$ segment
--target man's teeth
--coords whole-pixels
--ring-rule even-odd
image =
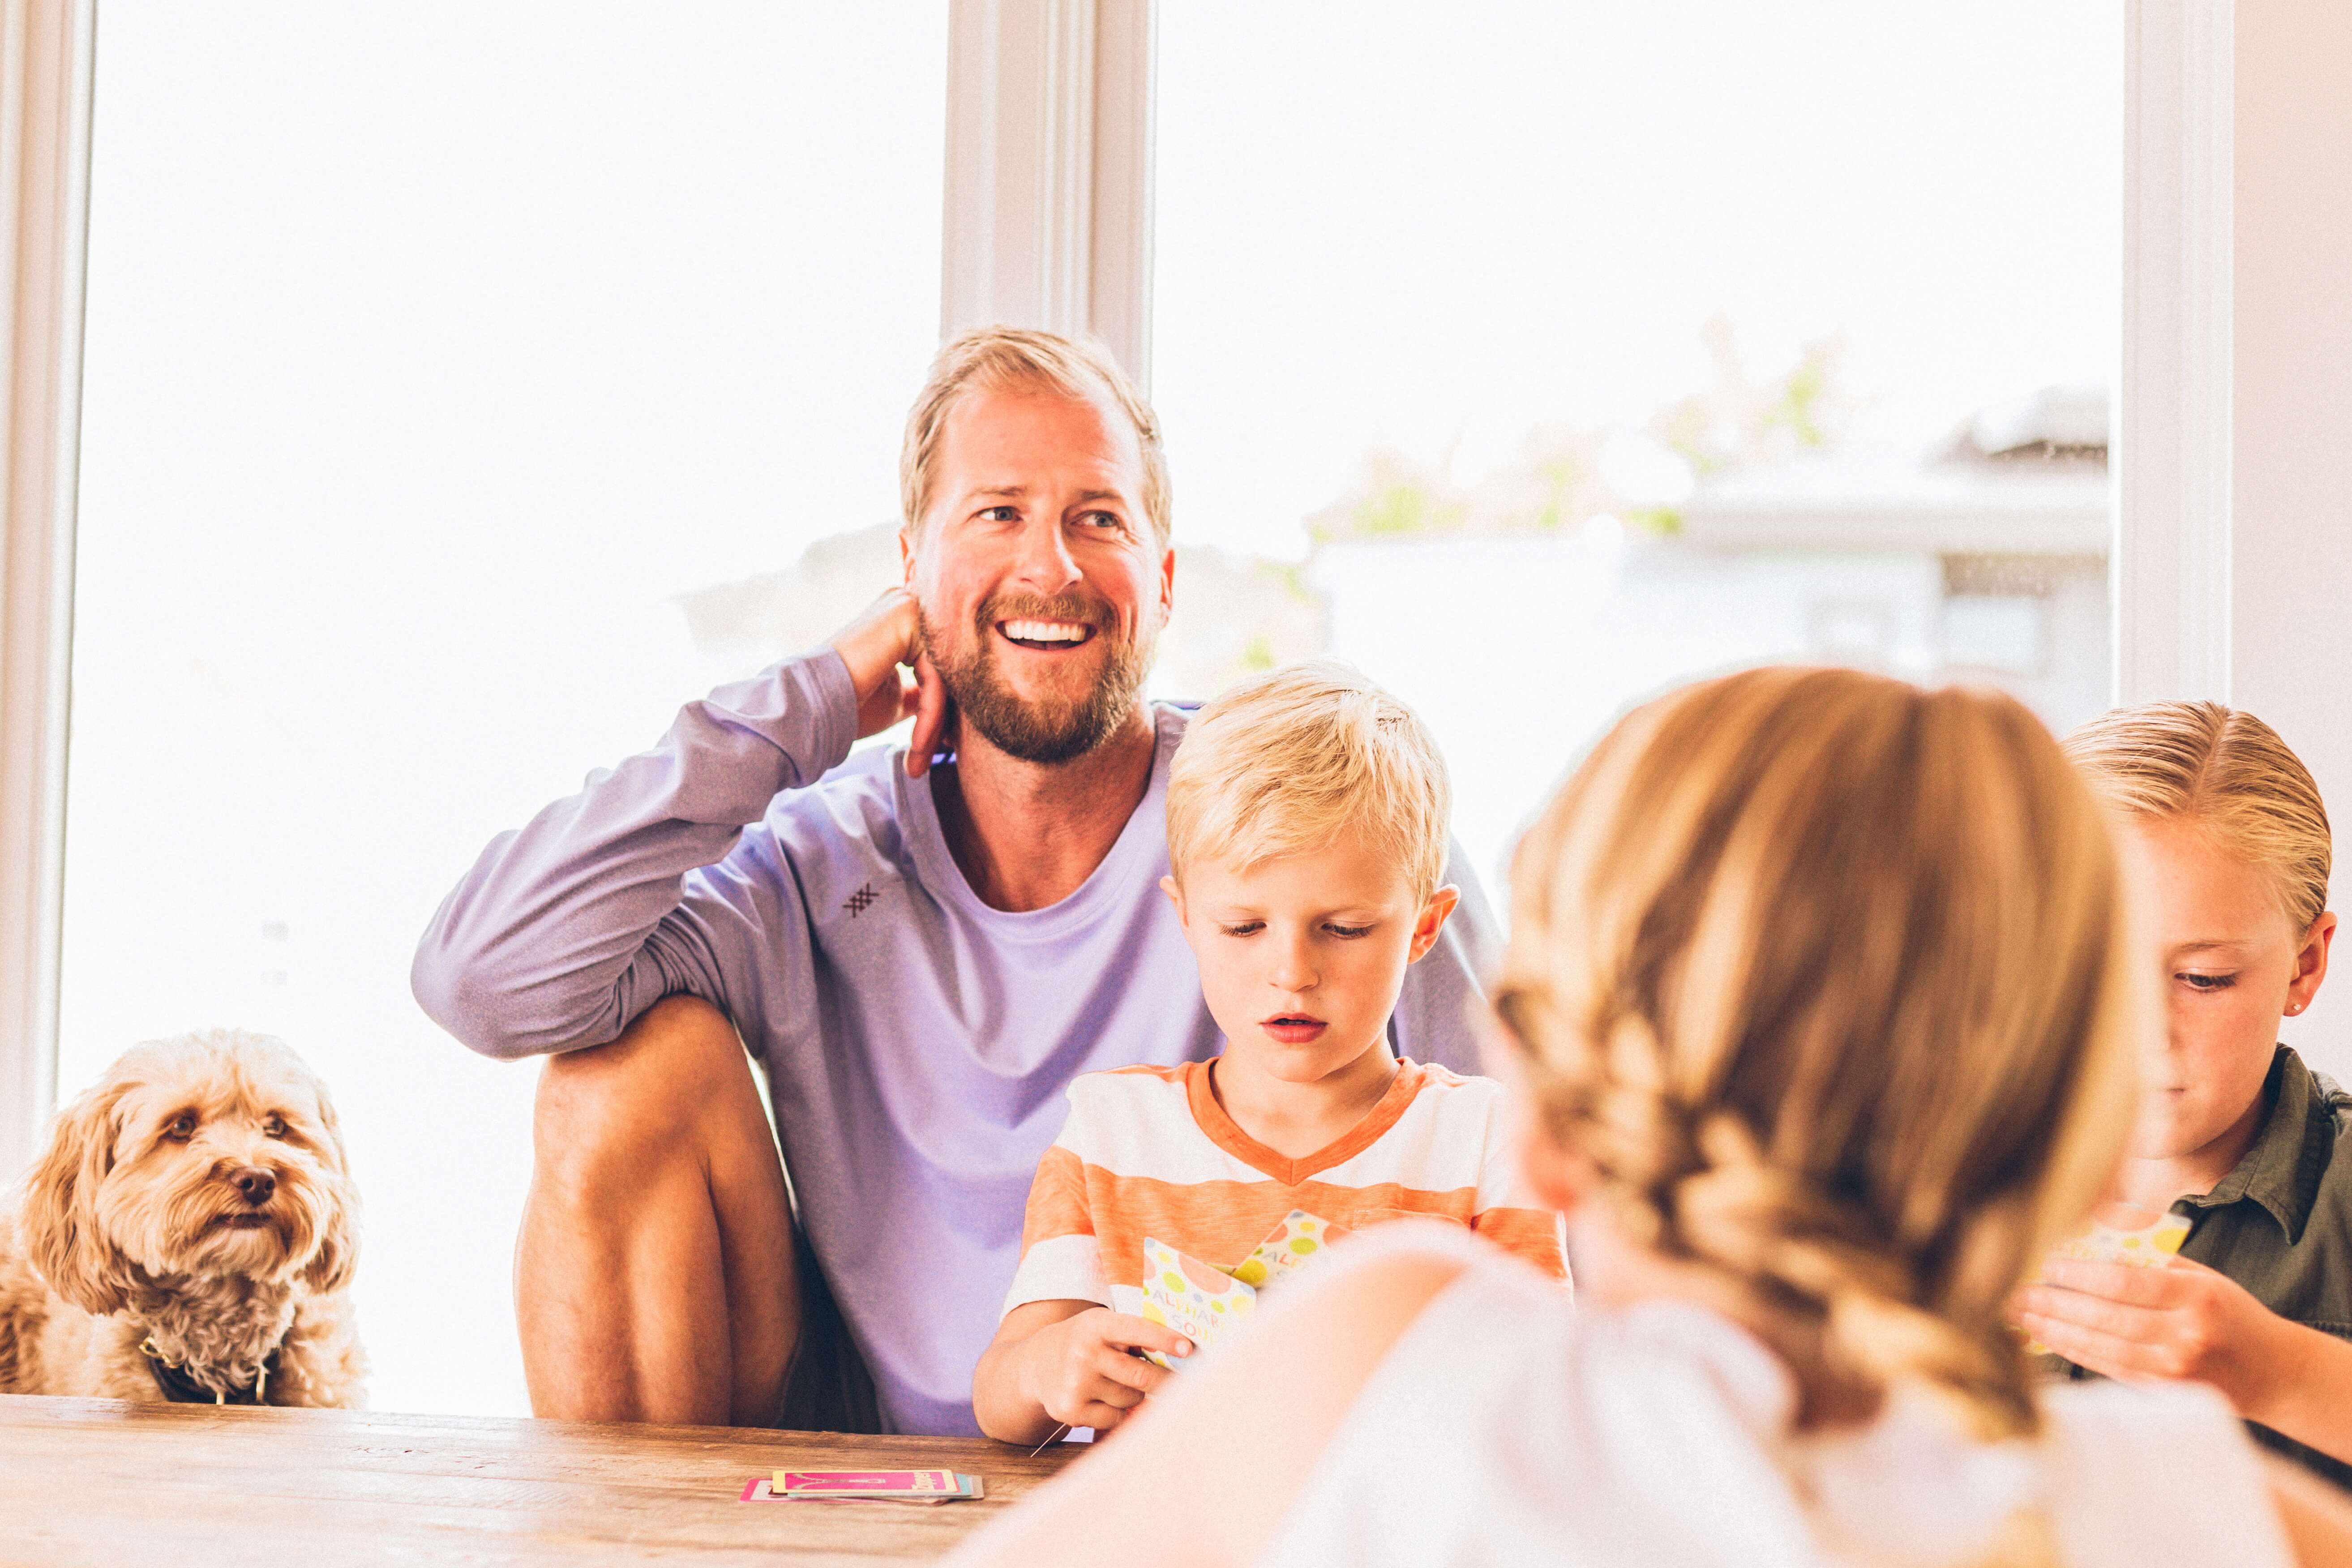
[[[1024,620],[1013,620],[1005,622],[1003,627],[1006,637],[1016,640],[1037,642],[1076,642],[1084,640],[1093,629],[1087,626],[1048,621]]]

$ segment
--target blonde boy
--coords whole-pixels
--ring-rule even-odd
[[[1450,794],[1443,763],[1428,732],[1412,711],[1343,664],[1314,660],[1253,679],[1208,706],[1193,721],[1173,762],[1166,797],[1171,875],[1162,881],[1198,961],[1205,1000],[1226,1041],[1213,1061],[1085,1074],[1069,1085],[1069,1118],[1040,1165],[1028,1202],[1022,1258],[997,1333],[975,1372],[974,1407],[983,1431],[1004,1441],[1037,1443],[1063,1425],[1107,1429],[1125,1418],[1169,1373],[1133,1352],[1191,1353],[1180,1334],[1136,1315],[1146,1234],[1210,1264],[1237,1264],[1295,1208],[1321,1216],[1338,1232],[1408,1215],[1451,1220],[1478,1230],[1556,1278],[1566,1274],[1554,1216],[1524,1192],[1497,1083],[1397,1058],[1387,1028],[1408,967],[1430,950],[1459,897],[1442,877]]]

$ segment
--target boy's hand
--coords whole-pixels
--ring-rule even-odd
[[[1191,1354],[1191,1342],[1167,1327],[1097,1306],[1040,1330],[1021,1346],[1021,1392],[1057,1422],[1103,1432],[1118,1426],[1171,1374],[1169,1371],[1129,1352],[1148,1349],[1179,1358]]]
[[[2217,1386],[2242,1418],[2259,1420],[2292,1373],[2292,1324],[2273,1313],[2226,1275],[2177,1256],[2156,1269],[2055,1257],[2044,1263],[2044,1282],[2024,1289],[2016,1300],[2015,1321],[2049,1349],[2090,1371],[2124,1381],[2191,1380]]]

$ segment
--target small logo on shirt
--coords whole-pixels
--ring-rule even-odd
[[[861,915],[879,899],[879,895],[870,882],[862,887],[844,902],[842,908],[854,919]]]

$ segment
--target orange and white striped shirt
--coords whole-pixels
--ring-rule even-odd
[[[1212,1092],[1209,1063],[1133,1067],[1078,1076],[1067,1088],[1070,1113],[1041,1163],[1027,1202],[1022,1256],[1003,1311],[1034,1300],[1082,1299],[1132,1311],[1139,1301],[1146,1235],[1208,1263],[1228,1268],[1239,1263],[1296,1208],[1349,1230],[1402,1217],[1434,1217],[1465,1225],[1558,1279],[1567,1276],[1556,1214],[1538,1206],[1525,1184],[1507,1124],[1501,1084],[1407,1060],[1372,1111],[1339,1140],[1305,1158],[1289,1159],[1248,1136],[1229,1116]]]

